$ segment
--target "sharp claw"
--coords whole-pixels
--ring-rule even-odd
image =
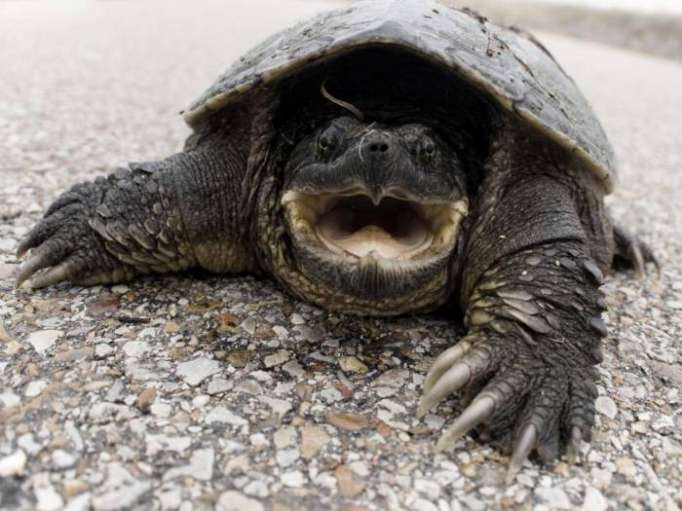
[[[23,257],[26,253],[31,247],[31,243],[30,243],[28,238],[25,238],[18,246],[16,251],[16,255],[18,258]]]
[[[478,398],[471,403],[455,421],[439,440],[436,446],[437,451],[442,451],[453,445],[460,438],[472,429],[490,417],[494,411],[495,407],[495,402],[493,398],[489,396],[484,396]]]
[[[417,412],[417,417],[421,419],[428,411],[439,403],[449,395],[460,389],[470,381],[472,371],[469,366],[463,363],[460,363],[455,365],[442,375],[431,389],[422,396]]]
[[[423,393],[428,393],[441,376],[471,348],[471,343],[465,339],[459,342],[454,346],[450,347],[438,356],[429,370],[425,379],[423,386]]]
[[[38,289],[54,285],[66,280],[69,280],[71,276],[71,266],[65,263],[50,269],[44,273],[33,278],[29,282],[30,287],[33,289]]]
[[[20,267],[16,282],[16,287],[18,288],[37,271],[51,265],[50,258],[50,253],[44,250],[35,254]]]
[[[632,249],[632,253],[635,263],[635,270],[638,278],[643,279],[645,276],[645,265],[644,258],[642,252],[638,246],[633,245]]]
[[[523,465],[530,453],[535,448],[538,438],[536,426],[529,424],[524,430],[516,444],[508,470],[506,478],[507,486],[513,483],[516,476],[521,469]]]
[[[573,464],[577,463],[580,446],[583,440],[582,432],[580,428],[575,425],[571,430],[571,437],[568,444],[567,449],[567,456],[569,463]]]

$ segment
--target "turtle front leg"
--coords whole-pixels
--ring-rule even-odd
[[[237,214],[244,164],[233,150],[217,150],[212,147],[177,154],[162,161],[134,164],[107,177],[76,185],[59,197],[49,208],[41,221],[25,236],[18,249],[20,256],[30,250],[30,258],[21,266],[17,279],[18,286],[27,281],[35,289],[66,281],[83,285],[107,284],[125,281],[142,274],[172,272],[198,266],[217,272],[235,272],[244,270],[248,263],[248,254],[239,237]]]
[[[601,361],[600,340],[607,332],[600,316],[606,305],[597,287],[601,281],[601,272],[579,241],[565,241],[531,247],[501,260],[484,273],[470,300],[466,316],[469,333],[464,339],[438,357],[426,377],[420,410],[422,414],[453,393],[463,391],[470,404],[437,442],[440,450],[450,447],[462,436],[481,424],[480,435],[505,447],[514,446],[508,477],[510,481],[531,452],[536,449],[543,460],[550,461],[559,455],[561,445],[589,438],[593,419],[593,401],[596,396],[596,373],[594,365]]]
[[[418,414],[422,415],[452,394],[459,393],[469,405],[441,437],[437,448],[444,449],[476,427],[480,436],[513,451],[508,476],[509,483],[532,451],[536,450],[543,460],[555,459],[566,444],[575,446],[581,439],[588,439],[593,421],[597,374],[594,366],[601,361],[600,343],[607,332],[601,316],[606,307],[599,287],[611,258],[610,230],[599,193],[587,173],[566,167],[565,156],[555,149],[521,140],[507,144],[494,156],[477,205],[463,270],[462,301],[468,333],[464,339],[438,357],[427,375]]]

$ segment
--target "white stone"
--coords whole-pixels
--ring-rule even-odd
[[[292,447],[294,448],[281,449],[277,451],[276,456],[276,460],[279,466],[283,468],[289,467],[297,461],[300,457],[300,453],[298,447]]]
[[[678,457],[682,457],[682,445],[674,440],[667,437],[662,437],[662,448],[666,455]]]
[[[402,405],[394,401],[387,399],[383,399],[378,402],[378,405],[383,407],[391,411],[392,413],[397,414],[405,413],[407,412],[406,408]]]
[[[199,449],[193,453],[190,459],[191,474],[190,475],[196,479],[205,481],[209,481],[212,479],[213,471],[213,467],[215,459],[215,451],[211,448],[207,448],[205,449]]]
[[[63,506],[63,500],[60,494],[50,485],[38,488],[35,489],[35,496],[37,501],[36,508],[39,511],[55,511],[61,509]]]
[[[415,479],[413,484],[416,491],[433,499],[436,499],[440,497],[441,489],[439,485],[435,482],[430,480],[424,479]]]
[[[157,416],[155,417],[165,418],[169,417],[172,412],[172,406],[166,403],[155,401],[150,407],[150,411],[152,415]]]
[[[185,382],[192,386],[198,385],[206,378],[221,371],[221,367],[218,361],[202,357],[178,364],[176,374],[186,381]]]
[[[281,367],[286,372],[292,377],[298,379],[302,377],[305,373],[303,367],[295,360],[291,360],[293,361],[288,362]]]
[[[4,406],[6,408],[12,407],[17,405],[21,402],[21,398],[10,390],[8,390],[0,394],[0,401]]]
[[[410,509],[417,511],[439,511],[438,507],[434,504],[424,499],[418,498],[411,502]]]
[[[256,323],[255,319],[249,317],[244,320],[240,325],[241,328],[251,335],[254,335],[256,330]]]
[[[162,511],[169,511],[177,509],[181,505],[182,501],[182,492],[181,488],[175,487],[170,488],[162,488],[155,492],[155,496],[159,499],[161,506]]]
[[[287,329],[281,326],[277,325],[273,327],[272,328],[273,332],[281,339],[285,339],[288,335],[289,333]]]
[[[100,359],[106,358],[114,352],[114,348],[106,343],[97,343],[95,346],[95,358]]]
[[[274,433],[273,438],[274,443],[277,449],[282,449],[296,444],[297,440],[297,435],[296,428],[289,426],[281,428]]]
[[[682,300],[670,300],[665,302],[667,306],[674,310],[682,310]]]
[[[266,367],[271,368],[283,364],[289,360],[291,356],[291,352],[284,350],[280,350],[264,358],[264,363]]]
[[[222,493],[216,505],[216,511],[264,511],[264,506],[257,500],[248,497],[239,492],[231,490]]]
[[[595,401],[595,407],[598,412],[612,419],[616,417],[618,410],[616,403],[608,396],[599,396]]]
[[[35,397],[39,395],[48,385],[47,381],[41,380],[30,381],[25,390],[25,397]]]
[[[57,449],[52,452],[52,462],[54,466],[58,469],[64,469],[69,468],[74,466],[77,460],[77,457],[70,453],[61,449]]]
[[[200,394],[200,395],[195,396],[192,401],[192,406],[195,408],[201,408],[205,406],[210,400],[210,396],[204,394]]]
[[[241,489],[248,495],[261,498],[265,498],[270,495],[270,491],[265,481],[259,480],[255,480],[250,482]]]
[[[0,239],[0,251],[10,253],[15,252],[16,242],[14,239],[7,238],[4,238]]]
[[[368,466],[366,462],[362,461],[355,461],[348,464],[349,468],[356,474],[361,477],[365,478],[370,476],[370,471]]]
[[[139,337],[153,337],[157,335],[157,329],[153,327],[148,327],[143,329],[136,335]]]
[[[26,433],[17,438],[17,444],[20,448],[28,453],[28,454],[33,455],[37,454],[43,447],[42,445],[36,442],[34,438],[32,433]]]
[[[291,471],[281,474],[280,481],[286,486],[294,488],[298,488],[302,487],[305,483],[305,478],[301,471]]]
[[[292,409],[293,405],[288,401],[280,399],[268,397],[269,396],[260,396],[260,400],[266,404],[270,406],[275,414],[281,417],[285,415],[286,413]]]
[[[151,489],[151,483],[147,481],[142,481],[130,474],[121,463],[110,463],[108,467],[108,476],[101,489],[101,493],[93,497],[92,502],[93,509],[97,511],[111,511],[130,508],[147,492]]]
[[[266,448],[269,446],[269,442],[267,438],[264,434],[260,433],[256,433],[251,435],[249,439],[251,444],[252,445],[257,448]]]
[[[248,424],[248,421],[232,412],[224,406],[217,406],[208,413],[204,421],[208,424],[214,423],[214,422],[230,424],[236,426],[243,426]]]
[[[0,477],[6,477],[18,475],[22,475],[27,461],[27,457],[23,450],[19,449],[13,453],[0,459]]]
[[[31,333],[27,338],[27,342],[32,345],[36,352],[40,355],[44,355],[46,351],[52,347],[59,338],[63,336],[63,332],[59,330],[42,330]]]
[[[297,313],[293,313],[290,318],[291,323],[295,325],[301,325],[305,324],[305,320],[301,315]]]
[[[91,501],[92,497],[91,493],[87,492],[76,496],[68,501],[66,505],[63,509],[63,511],[87,511],[91,509]]]
[[[256,380],[262,382],[268,382],[273,379],[272,378],[271,374],[268,372],[260,370],[256,370],[258,371],[252,371],[249,375],[250,377],[255,379]]]
[[[129,357],[140,358],[148,352],[150,348],[148,342],[134,340],[126,343],[123,347],[123,352]]]
[[[548,487],[550,488],[538,488],[535,493],[538,498],[549,505],[553,509],[573,509],[573,506],[565,492],[559,488]]]
[[[218,377],[211,380],[208,385],[207,390],[208,395],[214,395],[223,393],[232,389],[233,387],[233,382],[230,381],[223,378]]]
[[[466,506],[464,507],[472,511],[484,511],[486,508],[486,504],[473,495],[466,495],[461,498],[461,502]]]
[[[333,403],[339,401],[343,398],[341,392],[334,387],[328,387],[317,393],[317,397],[326,403]]]
[[[168,480],[180,477],[190,477],[199,480],[207,481],[211,480],[213,472],[213,466],[215,459],[215,451],[211,448],[200,449],[192,453],[189,464],[187,465],[172,468],[164,474],[163,479]]]
[[[585,497],[582,507],[582,511],[605,511],[608,509],[608,505],[607,501],[601,492],[597,489],[589,486],[586,490]]]

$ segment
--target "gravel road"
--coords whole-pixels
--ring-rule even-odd
[[[459,334],[442,316],[410,317],[381,321],[331,314],[291,299],[270,282],[247,277],[231,279],[202,275],[181,275],[146,279],[123,286],[84,288],[63,286],[34,292],[12,288],[16,243],[54,198],[71,184],[107,173],[123,161],[154,159],[178,150],[188,132],[177,113],[245,49],[271,31],[322,7],[317,2],[234,0],[184,3],[138,2],[0,2],[0,372],[0,509],[24,510],[89,509],[346,510],[399,509],[429,511],[504,509],[672,509],[682,506],[682,230],[682,65],[551,35],[540,36],[584,90],[603,120],[621,160],[621,185],[610,201],[614,215],[651,244],[663,263],[663,274],[638,280],[627,274],[611,276],[605,285],[610,310],[594,441],[584,446],[578,464],[527,465],[512,486],[502,484],[508,458],[467,437],[451,453],[435,454],[434,443],[453,410],[444,406],[421,422],[413,417],[428,363]]]

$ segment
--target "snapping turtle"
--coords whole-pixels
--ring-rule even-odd
[[[155,162],[133,163],[108,177],[77,185],[59,197],[20,244],[19,253],[32,252],[19,271],[18,282],[40,287],[67,281],[84,285],[122,282],[143,274],[171,272],[196,267],[223,274],[249,272],[271,276],[292,294],[329,309],[355,314],[385,316],[449,307],[468,329],[467,336],[437,358],[426,378],[418,413],[422,415],[455,392],[469,404],[439,440],[441,450],[474,428],[482,438],[512,448],[511,477],[534,449],[545,459],[557,457],[561,447],[588,438],[593,419],[596,371],[606,327],[600,316],[606,307],[598,286],[616,259],[640,271],[654,259],[648,247],[611,225],[603,201],[616,179],[612,148],[589,105],[549,52],[528,33],[496,26],[476,13],[422,0],[389,0],[363,3],[321,15],[276,35],[242,57],[183,114],[192,131],[183,152]]]

